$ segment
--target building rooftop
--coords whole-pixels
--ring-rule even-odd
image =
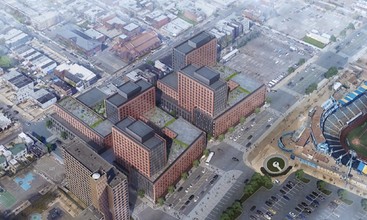
[[[116,106],[120,106],[139,94],[143,93],[144,92],[148,89],[152,87],[152,85],[144,80],[141,79],[135,82],[128,82],[121,85],[117,87],[118,89],[117,93],[114,94],[107,98],[106,100],[112,104]]]
[[[91,108],[95,107],[96,105],[104,101],[107,97],[108,96],[99,89],[95,87],[91,89],[78,96],[77,99],[85,105]]]
[[[8,80],[11,84],[20,89],[21,88],[22,88],[30,84],[33,84],[33,80],[26,76],[22,74],[20,74],[15,77],[10,79],[11,80]]]
[[[129,32],[134,30],[139,27],[139,26],[133,23],[131,23],[123,27],[125,30],[129,31]]]
[[[122,181],[126,180],[126,176],[120,172],[113,166],[105,160],[99,155],[91,149],[89,145],[80,140],[78,140],[63,146],[63,149],[66,151],[76,159],[86,168],[93,173],[99,173],[102,175],[106,172],[108,184],[112,187],[118,184]]]
[[[188,54],[189,53],[193,50],[207,43],[213,39],[215,39],[215,36],[207,32],[203,31],[194,36],[188,40],[175,47],[174,49],[184,54]]]
[[[56,96],[55,95],[51,93],[46,93],[48,94],[45,94],[42,96],[38,98],[37,99],[38,102],[42,104],[43,104],[53,99],[56,99]]]
[[[16,155],[20,152],[26,149],[26,145],[24,143],[20,143],[18,144],[14,144],[14,146],[8,149],[13,155]]]
[[[68,25],[69,26],[65,26],[59,29],[54,33],[56,33],[62,37],[66,39],[69,39],[75,42],[76,45],[87,51],[91,50],[97,47],[101,46],[102,43],[95,40],[94,40],[79,30],[77,29],[79,28],[75,27]]]
[[[84,33],[85,34],[92,39],[98,39],[104,36],[103,34],[91,28],[91,29],[86,30]]]
[[[173,164],[173,162],[177,160],[202,134],[203,136],[203,131],[202,131],[184,119],[180,117],[165,127],[169,129],[177,134],[177,136],[173,139],[172,144],[167,152],[169,152],[168,159],[168,161],[164,168],[163,168],[156,174],[150,178],[151,181],[155,181],[159,176]]]
[[[171,73],[173,74],[168,74],[168,75],[161,79],[159,80],[163,83],[169,86],[175,90],[179,89],[178,88],[178,77],[177,73]]]
[[[4,80],[8,81],[18,76],[22,75],[21,73],[15,70],[11,70],[11,71],[2,75],[1,78],[5,79]]]
[[[55,113],[52,114],[48,116],[52,118],[55,120],[77,137],[82,140],[90,146],[90,148],[99,154],[105,152],[106,150],[106,148],[102,146],[101,146],[94,142],[89,138],[83,134],[77,129],[71,126],[70,125],[68,122]],[[40,127],[48,132],[49,132],[46,128],[45,122],[44,124],[43,122],[43,127],[39,126]],[[49,136],[52,136],[51,132]],[[39,132],[37,129],[37,133]]]
[[[165,127],[166,125],[175,121],[175,118],[158,107],[155,107],[154,109],[148,112],[144,115],[145,118],[161,129]]]
[[[226,82],[222,79],[220,78],[220,74],[212,69],[205,66],[198,68],[197,66],[193,65],[189,65],[180,70],[180,72],[200,83],[205,86],[212,89],[212,90],[216,90],[220,88],[225,85],[226,85]]]
[[[126,135],[130,137],[140,143],[145,147],[148,149],[152,149],[162,144],[163,140],[157,137],[155,134],[154,130],[149,126],[143,122],[139,120],[136,120],[130,117],[127,117],[121,121],[116,124],[115,126]]]
[[[104,218],[103,214],[98,211],[95,207],[91,205],[82,211],[76,218],[76,220],[100,220]]]
[[[60,106],[67,111],[72,115],[78,119],[104,137],[111,133],[111,129],[113,125],[110,121],[104,119],[104,118],[84,104],[73,97],[67,96],[59,101],[56,105]]]

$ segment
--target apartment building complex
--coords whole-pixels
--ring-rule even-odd
[[[130,219],[129,208],[128,186],[127,177],[106,161],[95,152],[88,145],[81,141],[75,141],[67,145],[63,146],[62,150],[65,164],[66,176],[69,190],[87,205],[91,205],[103,214],[105,220],[126,220]]]

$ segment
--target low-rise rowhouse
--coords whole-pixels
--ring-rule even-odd
[[[14,70],[11,71],[1,76],[2,81],[5,82],[12,87],[12,88],[15,92],[16,95],[17,103],[20,103],[27,100],[28,99],[33,95],[34,89],[34,83],[32,79]]]

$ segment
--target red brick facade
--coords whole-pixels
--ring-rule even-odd
[[[214,92],[205,86],[195,80],[192,79],[179,71],[178,74],[178,91],[179,97],[178,104],[187,111],[192,112],[195,107],[199,108],[203,111],[209,114],[210,116],[214,116]]]
[[[73,116],[64,110],[60,106],[56,105],[54,105],[55,112],[62,118],[69,123],[69,124],[80,132],[91,140],[97,144],[101,146],[112,147],[112,135],[110,134],[105,137],[102,136],[95,131],[87,125],[83,123],[78,119]]]
[[[187,151],[183,153],[180,158],[178,158],[155,182],[153,188],[154,193],[153,200],[155,201],[159,198],[164,196],[167,192],[169,186],[174,185],[180,180],[182,173],[188,171],[193,165],[193,161],[197,159],[201,156],[204,149],[206,145],[206,137],[203,132],[202,135],[191,145]]]
[[[113,148],[116,161],[126,167],[132,167],[139,171],[139,172],[147,177],[150,177],[154,174],[150,172],[153,170],[151,168],[152,164],[150,152],[129,137],[124,134],[116,128],[114,127],[112,128]],[[160,135],[155,134],[156,137],[162,139],[165,143],[165,140],[159,136]],[[160,155],[165,158],[167,155]]]
[[[216,51],[217,45],[217,40],[218,39],[214,38],[212,40],[200,47],[192,51],[186,55],[186,65],[191,64],[193,64],[199,66],[199,67],[204,66],[215,66],[217,61],[217,49]]]
[[[153,87],[133,98],[133,99],[122,105],[118,108],[119,114],[119,120],[121,120],[128,116],[130,116],[136,119],[138,119],[147,112],[154,109],[156,100],[155,97],[155,87]]]
[[[238,103],[230,109],[229,109],[221,115],[217,117],[214,121],[213,128],[213,136],[216,137],[226,132],[229,128],[234,126],[239,123],[241,117],[246,116],[252,113],[256,108],[260,107],[264,104],[266,96],[266,88],[263,84],[263,86],[259,88],[248,96],[245,99]]]
[[[178,100],[178,92],[172,88],[170,86],[163,83],[159,80],[157,82],[157,88],[161,90],[164,94],[170,97],[175,100]]]

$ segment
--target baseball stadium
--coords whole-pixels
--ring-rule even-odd
[[[364,82],[354,91],[345,95],[343,98],[338,101],[332,98],[323,104],[320,109],[320,125],[318,129],[312,129],[312,137],[315,144],[318,148],[325,149],[337,162],[357,170],[359,172],[367,174],[367,103],[367,82]],[[318,134],[317,130],[319,130],[322,134]]]

